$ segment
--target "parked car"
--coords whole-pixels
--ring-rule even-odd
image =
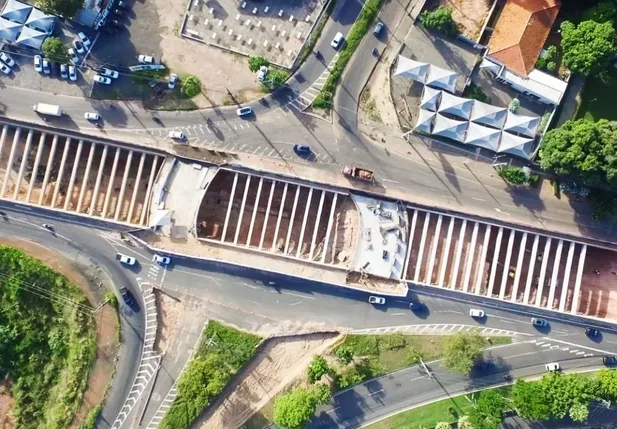
[[[544,319],[538,318],[532,318],[531,321],[532,325],[539,327],[545,327],[548,325],[548,321]]]
[[[95,82],[107,85],[111,84],[111,80],[109,77],[105,77],[98,74],[97,73],[94,77],[94,80]]]
[[[79,55],[85,53],[86,48],[85,47],[81,41],[76,39],[76,40],[73,41],[73,46]]]
[[[547,363],[545,366],[546,370],[550,372],[555,372],[560,370],[560,366],[558,362],[554,362],[552,363]]]
[[[42,57],[39,55],[35,55],[34,58],[34,66],[36,71],[40,73],[41,71],[42,73]]]
[[[61,64],[60,67],[60,75],[62,79],[66,79],[69,77],[68,72],[68,66],[65,64]]]
[[[371,304],[380,305],[382,305],[386,303],[386,299],[383,297],[373,296],[369,296],[369,300],[367,301]]]
[[[126,287],[123,287],[119,290],[125,304],[129,306],[129,307],[133,307],[135,304],[135,300],[132,294]]]
[[[73,48],[69,48],[67,52],[70,57],[72,63],[76,65],[77,64],[78,64],[80,60],[79,57],[76,52]]]
[[[44,58],[42,62],[42,65],[43,73],[48,75],[51,74],[51,70],[50,65],[48,60]]]
[[[241,117],[249,115],[253,112],[251,107],[244,107],[237,109],[236,112],[239,117]]]
[[[124,25],[122,23],[115,19],[114,19],[110,21],[112,25],[113,26],[118,29],[120,29],[124,28]]]
[[[373,31],[373,33],[375,36],[379,36],[380,35],[382,30],[384,26],[385,25],[381,22],[378,22],[375,27]]]
[[[138,62],[142,64],[154,64],[154,58],[151,56],[142,54],[138,56]]]
[[[343,34],[341,32],[337,32],[335,36],[331,42],[331,46],[336,49],[338,49],[340,46],[344,38]]]
[[[483,318],[485,315],[484,311],[480,309],[470,309],[469,314],[471,317],[476,318]]]
[[[261,66],[257,73],[257,77],[260,82],[263,82],[265,79],[267,75],[269,70],[267,66]]]
[[[122,0],[118,2],[118,7],[124,9],[129,10],[130,8],[130,7],[126,1],[122,1]]]
[[[599,329],[588,327],[584,329],[587,336],[593,337],[598,336],[600,333]]]
[[[158,255],[154,255],[152,261],[160,265],[164,265],[165,266],[170,264],[171,260],[169,257],[165,256]]]
[[[174,89],[179,79],[178,75],[174,73],[172,73],[169,80],[168,84],[168,88],[170,89]]]
[[[69,73],[69,77],[71,81],[76,81],[77,79],[77,75],[75,66],[71,65],[69,65],[68,69]]]
[[[136,261],[136,259],[135,258],[124,254],[118,253],[116,255],[116,260],[120,261],[120,263],[128,265],[135,265]]]
[[[4,63],[0,63],[0,71],[3,71],[1,72],[7,75],[10,74],[11,70],[12,69],[5,64]]]
[[[186,138],[186,137],[182,132],[178,131],[172,131],[174,130],[170,131],[169,130],[168,137],[175,140],[185,140]]]
[[[113,10],[113,14],[119,17],[123,17],[124,16],[124,12],[120,9],[117,8]]]
[[[293,147],[294,152],[300,155],[307,155],[311,153],[311,151],[310,146],[306,145],[295,144]]]
[[[100,119],[100,115],[98,113],[92,112],[86,112],[84,113],[84,117],[86,120],[93,121],[97,121]]]
[[[86,48],[90,47],[91,43],[90,39],[82,32],[80,32],[79,31],[78,36],[80,40]]]
[[[119,72],[117,71],[105,68],[103,68],[100,73],[103,76],[109,77],[115,79],[119,77]]]
[[[0,52],[0,60],[6,64],[7,66],[12,67],[15,65],[15,61],[8,55],[6,53],[2,52],[1,54]]]

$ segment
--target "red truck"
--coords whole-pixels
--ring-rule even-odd
[[[342,169],[342,174],[349,177],[369,182],[374,182],[374,174],[372,171],[358,167],[345,165]]]

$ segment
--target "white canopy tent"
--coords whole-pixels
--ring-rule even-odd
[[[429,70],[429,64],[420,62],[407,58],[401,55],[398,56],[397,66],[393,76],[399,76],[411,79],[422,83],[426,83],[426,77]]]
[[[11,42],[15,42],[22,28],[22,25],[6,19],[0,17],[0,38],[7,40]]]
[[[420,104],[420,108],[429,110],[433,111],[437,111],[438,106],[441,98],[441,92],[443,91],[437,89],[426,86],[424,86],[421,103]]]
[[[436,113],[432,134],[437,136],[446,137],[463,143],[465,137],[465,133],[468,125],[468,121],[461,121],[450,119],[446,117]]]
[[[508,111],[507,109],[495,106],[482,102],[476,100],[474,103],[470,119],[475,122],[501,129],[505,122]]]
[[[34,48],[35,49],[40,50],[43,42],[48,36],[46,33],[24,26],[17,40],[17,43]]]
[[[498,150],[500,140],[502,131],[497,129],[492,128],[470,122],[468,126],[466,137],[464,143],[488,149],[495,152]]]
[[[445,69],[432,65],[430,65],[429,73],[426,79],[426,84],[434,87],[446,90],[450,92],[455,92],[456,82],[458,74],[452,71]]]
[[[447,113],[461,118],[468,119],[470,117],[473,105],[475,100],[455,96],[450,94],[446,92],[442,92],[441,101],[439,105],[438,112],[443,113]]]
[[[5,6],[0,15],[0,17],[10,20],[17,23],[24,24],[26,21],[33,7],[27,4],[20,2],[16,0],[8,0]]]
[[[481,62],[479,67],[480,69],[489,71],[495,74],[498,74],[502,67],[502,66],[499,65],[489,60],[485,57],[484,57]]]
[[[530,138],[520,137],[507,132],[501,132],[501,142],[497,153],[506,153],[518,156],[526,159],[530,159],[533,149],[534,140]]]
[[[506,120],[502,130],[524,135],[530,137],[534,137],[540,122],[540,118],[536,117],[517,115],[509,111],[508,111]]]
[[[419,131],[427,133],[431,133],[432,126],[436,113],[424,109],[420,109],[417,121],[413,131]]]
[[[52,33],[55,25],[55,17],[52,15],[48,15],[38,9],[33,8],[25,24],[27,26],[34,29],[50,34]]]

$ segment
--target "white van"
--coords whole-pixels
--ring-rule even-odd
[[[560,366],[558,362],[552,362],[554,363],[549,363],[545,365],[546,370],[550,372],[555,372],[560,370]]]
[[[479,309],[470,309],[469,314],[471,317],[476,318],[483,318],[485,315],[484,311]]]

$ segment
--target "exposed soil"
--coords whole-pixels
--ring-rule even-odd
[[[268,340],[256,356],[234,381],[231,393],[226,397],[218,400],[207,414],[201,417],[194,427],[206,429],[219,428],[223,429],[239,427],[293,380],[303,374],[314,355],[323,353],[340,339],[338,334],[309,334],[299,336],[281,337]]]
[[[164,354],[168,347],[170,341],[175,335],[179,321],[185,314],[186,308],[183,302],[154,288],[154,294],[156,300],[157,312],[159,316],[156,336],[155,349],[159,352]]]
[[[11,396],[8,391],[9,389],[9,382],[4,381],[0,380],[0,429],[13,429],[15,426],[14,421],[11,415],[12,404],[13,400]]]
[[[492,4],[492,0],[439,0],[439,4],[452,8],[452,19],[459,25],[459,29],[463,35],[475,41],[479,38],[482,27],[487,17]]]
[[[88,389],[84,395],[82,405],[73,422],[73,427],[79,427],[91,407],[95,406],[103,401],[109,384],[114,373],[118,347],[116,332],[118,328],[114,308],[106,306],[96,313],[95,319],[97,331],[97,342],[96,359],[90,375]],[[87,278],[87,269],[78,266],[55,251],[33,242],[5,237],[0,237],[0,245],[5,245],[15,247],[36,258],[52,269],[60,273],[66,277],[82,291],[92,306],[96,308],[102,301],[102,291],[98,290],[96,282]],[[3,405],[10,407],[10,396],[8,401],[2,399],[7,396],[0,394],[0,429],[8,429],[13,426],[2,426],[8,423],[4,420]]]

